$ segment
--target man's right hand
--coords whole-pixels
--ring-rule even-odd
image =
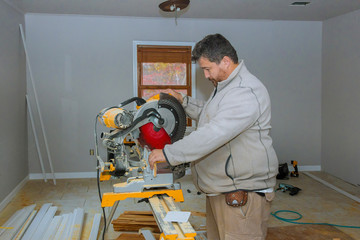
[[[177,99],[181,104],[183,103],[183,99],[182,95],[178,92],[175,91],[171,89],[167,89],[163,91],[161,92],[163,92],[171,95]]]

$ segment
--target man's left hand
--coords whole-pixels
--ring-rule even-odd
[[[166,162],[165,156],[162,150],[160,149],[153,149],[149,156],[148,162],[149,160],[150,168],[153,169],[154,164],[160,162]]]

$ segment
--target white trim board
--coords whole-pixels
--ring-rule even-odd
[[[96,173],[97,175],[96,171],[92,172],[71,172],[55,173],[56,180],[57,179],[69,179],[86,178],[95,178],[97,177]],[[29,176],[29,180],[32,180],[43,179],[43,174],[39,173],[30,173]],[[53,177],[52,176],[52,174],[50,173],[46,173],[46,177],[49,178]]]
[[[15,196],[21,189],[26,183],[29,179],[29,177],[27,176],[8,194],[0,204],[0,212],[6,207]],[[40,175],[42,175],[41,173]]]

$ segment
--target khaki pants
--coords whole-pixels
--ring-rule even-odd
[[[207,197],[206,204],[206,214],[207,236],[208,240],[265,240],[267,232],[267,224],[270,214],[271,201],[272,201],[276,193],[266,193],[264,197],[252,192],[248,192],[248,201],[245,206],[239,207],[232,207],[227,205],[225,201],[225,195],[223,194],[217,196]]]

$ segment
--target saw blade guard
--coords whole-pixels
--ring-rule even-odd
[[[141,145],[144,146],[148,146],[151,150],[156,149],[163,149],[166,144],[171,144],[171,139],[167,132],[162,128],[158,129],[153,123],[150,122],[140,127],[140,135],[139,140]]]
[[[184,110],[182,106],[176,98],[168,94],[160,93],[158,98],[157,94],[151,99],[158,99],[155,107],[161,117],[161,123],[158,127],[154,123],[150,122],[140,127],[140,142],[143,146],[147,145],[151,149],[163,149],[166,144],[170,144],[175,142],[183,138],[185,134],[186,126],[186,115]],[[149,101],[149,107],[153,107],[155,101]],[[147,104],[141,107],[146,111]]]

